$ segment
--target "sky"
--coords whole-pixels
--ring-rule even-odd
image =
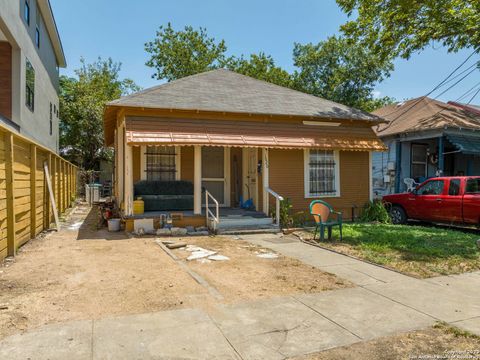
[[[159,80],[152,79],[153,69],[145,66],[148,57],[143,44],[153,39],[159,26],[170,22],[177,31],[187,26],[205,27],[209,36],[226,40],[229,55],[237,55],[264,52],[273,56],[277,64],[290,72],[294,70],[292,52],[294,43],[317,43],[338,32],[339,26],[348,19],[333,0],[143,0],[50,0],[65,51],[68,67],[61,70],[62,74],[73,75],[82,57],[88,62],[93,62],[99,57],[112,59],[122,63],[121,76],[132,79],[144,89],[159,84]],[[395,69],[391,76],[376,87],[375,96],[390,96],[398,100],[402,100],[427,94],[470,54],[472,50],[464,50],[454,54],[448,52],[439,44],[412,56],[408,61],[401,59],[395,61]],[[437,99],[444,101],[455,100],[480,81],[480,70],[476,72]],[[477,53],[467,65],[480,58]],[[480,95],[472,103],[480,103]]]

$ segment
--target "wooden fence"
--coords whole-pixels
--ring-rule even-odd
[[[62,158],[50,150],[0,125],[0,261],[7,256],[14,256],[18,248],[26,242],[44,230],[49,228],[54,218],[44,170],[44,162],[48,164],[56,206],[59,213],[63,213],[74,201],[76,194],[77,167]]]

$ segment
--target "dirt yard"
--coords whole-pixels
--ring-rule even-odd
[[[62,321],[105,317],[113,315],[142,313],[187,307],[208,307],[218,301],[205,286],[201,285],[157,244],[154,237],[144,238],[128,238],[122,233],[113,234],[96,228],[97,214],[83,205],[74,210],[65,223],[62,231],[37,238],[21,248],[14,262],[6,262],[0,266],[0,338],[25,330],[46,324]],[[218,251],[223,255],[230,257],[231,261],[204,263],[194,261],[186,263],[188,267],[202,277],[224,297],[224,302],[233,302],[299,292],[313,292],[349,286],[346,282],[290,258],[260,259],[254,253],[263,249],[251,247],[246,242],[224,238],[205,237],[201,238],[189,238],[188,242]],[[183,250],[175,250],[178,255],[184,257]]]
[[[224,296],[226,301],[250,300],[267,297],[290,294],[299,292],[306,293],[311,293],[351,286],[348,282],[331,274],[325,273],[313,267],[304,264],[297,260],[276,254],[279,258],[261,258],[256,255],[272,253],[271,251],[244,241],[218,236],[220,237],[204,237],[183,239],[186,243],[214,251],[229,258],[231,260],[205,262],[201,260],[187,261],[189,267],[204,278]],[[180,258],[185,260],[191,253],[183,249],[178,249],[173,252]]]
[[[431,328],[368,341],[329,350],[296,358],[290,360],[349,360],[353,358],[357,360],[393,360],[436,359],[480,359],[480,337],[471,334],[460,330],[451,326],[439,323]],[[354,358],[351,354],[355,354]]]

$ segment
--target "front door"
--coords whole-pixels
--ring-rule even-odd
[[[220,206],[229,206],[228,195],[228,178],[229,156],[227,156],[228,148],[208,146],[202,148],[202,187],[209,191],[215,199],[219,202]],[[202,196],[202,203],[205,204],[205,198]]]
[[[254,148],[244,148],[242,156],[243,160],[243,193],[243,200],[244,202],[250,199],[252,199],[254,205],[258,210],[258,204],[257,200],[258,196],[257,173],[258,169],[258,149]]]

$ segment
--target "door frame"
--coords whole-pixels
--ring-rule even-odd
[[[230,147],[223,147],[224,151],[224,176],[222,181],[220,178],[204,178],[202,172],[201,182],[206,181],[213,181],[224,182],[224,203],[219,203],[219,207],[231,207],[230,196],[230,158]],[[205,207],[204,201],[202,198],[202,207]],[[203,151],[206,147],[203,147],[202,150]]]
[[[258,163],[258,148],[251,148],[244,147],[242,150],[242,190],[243,200],[246,201],[248,197],[246,185],[248,182],[249,168],[251,164],[249,163],[251,158],[249,152],[254,152],[255,166],[255,187],[254,191],[250,191],[250,196],[252,197],[255,208],[258,212],[259,208],[258,199],[258,173],[257,169]]]

